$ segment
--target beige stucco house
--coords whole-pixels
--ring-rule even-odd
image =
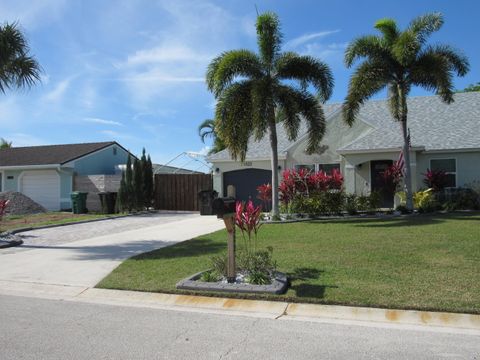
[[[301,136],[294,142],[289,141],[281,125],[277,125],[278,139],[279,173],[288,168],[306,167],[317,171],[321,169],[329,171],[333,168],[339,168],[345,179],[345,188],[348,193],[367,194],[380,186],[377,180],[379,173],[398,158],[402,144],[400,124],[394,121],[390,115],[387,100],[373,100],[363,106],[354,125],[350,127],[342,121],[341,104],[325,104],[324,109],[327,120],[327,131],[321,143],[321,151],[312,155],[305,154],[306,142],[306,135]],[[411,135],[411,163],[414,189],[424,188],[423,175],[427,169],[443,169],[448,173],[450,187],[463,187],[476,180],[480,180],[480,92],[455,94],[455,103],[447,105],[436,96],[410,97],[408,101],[409,112],[408,125]],[[226,195],[227,185],[234,185],[238,199],[256,198],[256,187],[271,181],[270,146],[268,136],[259,141],[250,141],[245,162],[234,161],[227,150],[211,155],[208,159],[213,165],[214,189],[222,195]],[[299,134],[305,134],[307,127],[303,126]]]

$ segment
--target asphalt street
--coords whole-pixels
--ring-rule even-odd
[[[0,300],[0,360],[33,359],[246,359],[466,359],[473,360],[480,359],[480,337],[463,333],[448,333],[436,331],[378,327],[325,323],[211,314],[85,303],[80,302],[9,296],[1,295]]]

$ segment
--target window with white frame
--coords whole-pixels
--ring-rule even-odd
[[[340,164],[338,163],[334,163],[330,164],[317,164],[317,171],[322,171],[328,174],[331,174],[334,169],[338,169],[336,170],[340,171]]]
[[[313,164],[302,164],[298,165],[295,165],[295,170],[305,169],[312,172],[315,171],[315,165]]]
[[[446,183],[446,187],[456,187],[456,179],[457,175],[456,164],[456,159],[430,159],[430,168],[432,171],[436,171],[440,170],[445,172],[447,178]]]

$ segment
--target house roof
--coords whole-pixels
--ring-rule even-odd
[[[411,147],[423,147],[426,151],[439,150],[450,150],[475,149],[480,148],[480,137],[478,128],[480,124],[480,92],[470,92],[454,94],[455,101],[451,104],[444,104],[438,96],[421,96],[408,98],[408,124],[411,134]],[[360,110],[357,118],[370,125],[372,129],[348,144],[338,149],[339,152],[357,152],[379,150],[397,149],[401,147],[403,142],[399,123],[392,118],[387,100],[373,100],[365,103]],[[268,135],[258,142],[250,141],[246,159],[250,160],[270,157],[270,147]],[[279,156],[284,155],[287,149],[295,143],[288,140],[282,125],[277,125]],[[325,104],[324,109],[328,122],[332,119],[341,107],[341,103]],[[226,149],[209,157],[209,161],[224,160],[230,160],[230,155]],[[306,127],[303,123],[299,133],[299,139],[306,134]]]
[[[87,143],[75,144],[50,145],[42,146],[18,147],[7,148],[0,150],[0,166],[14,166],[45,165],[56,164],[61,165],[102,149],[114,144],[116,144],[121,147],[118,143],[112,141],[108,142]]]
[[[203,172],[196,171],[183,168],[165,165],[159,164],[153,164],[153,173],[156,174],[203,174]]]

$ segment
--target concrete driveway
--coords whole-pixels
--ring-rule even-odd
[[[93,287],[124,260],[135,255],[170,245],[221,229],[224,223],[213,216],[201,216],[196,213],[160,213],[140,216],[135,216],[46,229],[29,231],[21,234],[25,243],[20,247],[0,250],[0,280],[7,282],[37,283],[35,284]]]

